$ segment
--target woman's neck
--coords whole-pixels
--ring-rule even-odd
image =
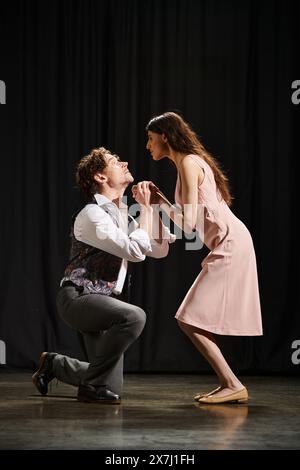
[[[168,157],[171,161],[172,160],[176,167],[178,172],[182,161],[186,155],[185,153],[177,152],[171,149],[170,149]]]

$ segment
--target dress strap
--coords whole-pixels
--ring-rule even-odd
[[[202,163],[203,159],[200,159],[202,158],[198,156],[193,154],[189,154],[187,155],[186,156],[186,157],[190,157],[200,166],[203,171],[205,171],[205,168],[203,164]]]

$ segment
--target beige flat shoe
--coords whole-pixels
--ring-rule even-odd
[[[218,387],[212,391],[207,393],[200,393],[194,396],[194,400],[197,401],[201,398],[204,397],[211,395],[217,392],[221,389],[221,386]]]
[[[248,401],[248,393],[246,388],[244,387],[243,389],[237,392],[233,392],[226,395],[220,397],[208,396],[203,397],[198,400],[199,403],[209,404],[230,403],[247,403]]]

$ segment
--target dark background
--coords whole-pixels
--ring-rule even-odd
[[[299,78],[299,2],[212,0],[102,0],[19,1],[0,2],[0,79],[5,81],[7,89],[7,105],[0,105],[1,198],[1,252],[0,339],[6,342],[8,366],[31,369],[35,367],[41,350],[55,351],[83,357],[76,333],[63,324],[56,311],[55,297],[68,255],[68,238],[71,215],[81,205],[74,181],[74,169],[78,160],[95,146],[104,145],[128,161],[136,180],[153,179],[171,199],[175,184],[175,170],[168,161],[153,162],[145,149],[146,140],[145,125],[153,115],[169,110],[179,111],[199,135],[207,149],[217,157],[226,171],[235,197],[233,211],[247,226],[252,234],[257,256],[264,330],[264,336],[255,338],[219,337],[226,356],[235,370],[259,373],[299,373],[300,367],[291,362],[292,342],[300,337],[298,219],[299,179],[297,169],[299,154],[299,107],[291,102],[291,83]],[[133,267],[131,302],[142,306],[148,313],[148,322],[142,336],[127,352],[126,371],[206,372],[210,369],[178,327],[174,316],[185,294],[200,270],[200,264],[207,251],[186,251],[184,239],[171,246],[168,258],[159,261],[150,259]]]

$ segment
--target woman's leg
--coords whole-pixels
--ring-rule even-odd
[[[200,329],[182,322],[178,320],[178,324],[183,331],[191,340],[196,347],[209,363],[216,373],[219,379],[221,387],[220,389],[214,393],[214,397],[219,397],[227,395],[228,393],[238,391],[245,387],[243,385],[237,378],[229,366],[221,352],[216,342],[215,335],[210,332]]]

